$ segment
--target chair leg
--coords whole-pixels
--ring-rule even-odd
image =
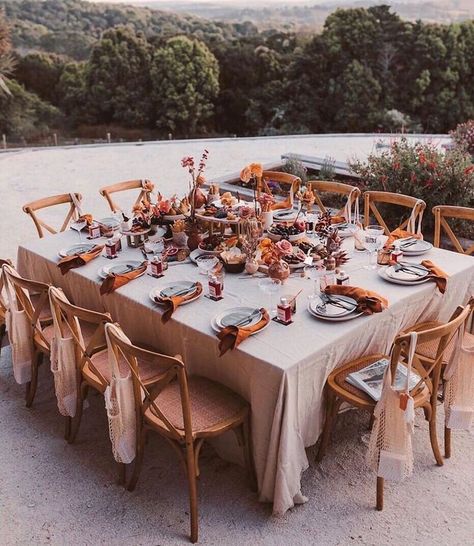
[[[120,485],[125,486],[126,480],[126,464],[124,463],[117,463],[118,471],[118,485]]]
[[[431,410],[431,418],[429,422],[429,428],[430,440],[433,452],[436,462],[438,466],[442,466],[444,463],[439,447],[437,435],[436,424],[436,402],[437,396],[436,394],[432,397]]]
[[[65,430],[64,437],[66,441],[67,441],[70,436],[71,432],[72,418],[68,416],[66,417],[65,418]]]
[[[450,458],[451,456],[451,429],[445,426],[444,431],[444,442],[445,454],[445,458]]]
[[[2,346],[3,338],[6,332],[6,324],[4,323],[0,325],[0,353],[1,355],[1,350]]]
[[[190,509],[191,532],[190,539],[192,543],[196,543],[198,540],[198,505],[197,492],[196,475],[194,451],[194,447],[192,443],[186,445],[187,478],[188,478]]]
[[[77,397],[76,402],[76,410],[74,418],[71,419],[70,435],[67,439],[68,443],[70,444],[74,443],[81,423],[83,410],[83,404],[88,392],[88,387],[87,383],[83,381],[80,385],[78,389]]]
[[[143,426],[142,429],[139,433],[137,437],[136,454],[133,471],[132,475],[126,487],[128,491],[133,491],[135,488],[138,481],[142,466],[144,454],[146,437],[146,430]]]
[[[27,408],[31,407],[36,393],[38,380],[38,369],[43,359],[43,353],[39,351],[34,353],[32,360],[31,375],[31,381],[26,384],[25,403]]]
[[[376,508],[378,511],[382,511],[383,509],[384,493],[384,478],[380,477],[377,477],[376,490]]]
[[[321,462],[327,450],[330,440],[331,434],[337,419],[337,416],[342,400],[338,399],[334,393],[328,388],[326,407],[326,417],[319,447],[316,457],[316,462]]]

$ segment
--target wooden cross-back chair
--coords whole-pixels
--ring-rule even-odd
[[[198,458],[204,439],[218,436],[229,430],[234,430],[244,450],[244,457],[252,478],[253,469],[249,435],[249,406],[243,399],[225,387],[202,377],[193,376],[188,378],[184,363],[179,355],[172,357],[138,347],[126,341],[119,325],[106,325],[109,342],[109,350],[114,351],[117,358],[125,358],[133,377],[137,431],[136,457],[134,471],[126,488],[133,490],[137,482],[142,465],[146,435],[148,431],[156,432],[168,440],[179,455],[187,471],[190,505],[191,542],[198,542],[198,505],[196,479],[199,475]],[[159,381],[149,388],[142,379],[137,362],[144,359],[152,359],[161,374]]]
[[[436,422],[438,395],[438,388],[440,384],[443,360],[448,346],[459,328],[463,326],[471,311],[468,305],[464,308],[458,307],[448,323],[417,330],[416,350],[422,345],[436,342],[437,346],[433,360],[427,366],[416,351],[412,363],[412,369],[418,373],[420,379],[410,393],[414,400],[415,408],[423,408],[426,419],[429,423],[429,433],[431,445],[436,462],[438,466],[443,465],[443,460],[438,443],[436,427]],[[410,333],[415,329],[396,335],[390,355],[374,354],[363,357],[345,364],[335,370],[329,375],[326,385],[326,418],[316,459],[319,463],[325,455],[341,404],[345,402],[354,407],[365,410],[373,414],[376,403],[368,394],[347,382],[347,377],[352,373],[360,370],[382,358],[389,358],[393,380],[399,362],[403,362],[410,348]],[[376,506],[378,510],[383,510],[383,494],[384,482],[383,478],[377,477],[377,485]]]
[[[118,204],[114,202],[112,195],[115,193],[138,189],[140,190],[138,196],[130,209],[137,205],[145,198],[149,200],[152,184],[148,179],[138,179],[136,180],[125,181],[102,187],[98,192],[106,199],[111,211],[114,213],[122,210]]]
[[[379,225],[383,227],[387,236],[395,229],[399,229],[403,230],[409,228],[410,216],[415,225],[420,222],[424,211],[426,207],[426,203],[422,200],[407,195],[396,193],[380,191],[366,191],[364,194],[364,227],[367,227],[370,223],[371,214],[373,214]],[[383,204],[394,205],[406,208],[410,210],[409,217],[393,229],[389,229],[378,208],[378,204]]]
[[[282,201],[276,202],[272,207],[274,210],[288,208],[292,208],[294,201],[294,197],[301,185],[301,180],[298,176],[283,172],[264,170],[262,174],[262,177],[257,180],[257,193],[259,194],[262,192],[274,194],[269,185],[270,182],[275,182],[279,184],[282,189],[288,191],[286,198]]]
[[[5,283],[9,283],[13,290],[19,310],[24,310],[28,319],[30,330],[29,335],[31,346],[31,380],[26,384],[25,401],[27,407],[31,407],[36,393],[38,380],[38,369],[42,362],[44,355],[50,357],[52,333],[52,320],[49,307],[48,296],[49,285],[40,282],[22,278],[11,265],[5,264],[2,267],[2,273]]]
[[[465,249],[447,221],[447,219],[456,219],[474,222],[474,208],[456,206],[440,205],[432,209],[435,219],[434,246],[439,248],[441,244],[441,233],[444,231],[453,245],[456,251],[462,253],[469,255],[474,254],[474,243]]]
[[[5,335],[6,329],[6,314],[8,305],[5,298],[4,289],[4,277],[0,270],[0,352],[1,352],[2,345],[3,339]],[[0,269],[5,265],[13,266],[10,260],[0,259]]]
[[[323,214],[327,212],[327,210],[321,198],[320,194],[325,193],[333,194],[350,199],[350,202],[345,204],[352,210],[355,203],[359,198],[361,194],[360,189],[355,186],[339,182],[331,181],[326,181],[312,180],[307,183],[308,187],[314,192],[315,199],[315,203]],[[345,211],[343,207],[340,212]]]
[[[69,225],[71,221],[77,220],[78,216],[81,214],[79,207],[83,196],[79,193],[73,194],[64,194],[38,199],[23,206],[23,211],[31,217],[34,223],[40,238],[44,237],[44,230],[52,234],[56,234],[58,230],[50,226],[43,220],[38,217],[36,213],[37,211],[59,205],[69,204],[70,205],[64,221],[62,225],[59,229],[59,233],[65,231]]]

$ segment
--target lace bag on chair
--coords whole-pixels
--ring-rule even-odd
[[[31,380],[32,350],[32,327],[26,311],[19,308],[18,302],[13,288],[5,275],[5,281],[4,285],[7,302],[7,310],[5,318],[8,336],[12,351],[12,360],[14,377],[17,383],[24,384]],[[10,273],[14,274],[13,269]]]
[[[352,216],[352,204],[353,196],[358,190],[355,188],[351,190],[348,196],[347,201],[344,207],[344,216],[346,220],[349,224],[353,224],[357,225],[360,223],[359,202],[359,198],[355,199],[354,204],[354,216]]]
[[[395,390],[392,385],[391,366],[388,366],[385,373],[381,397],[375,408],[374,413],[375,420],[370,437],[367,459],[369,466],[377,472],[377,476],[394,481],[400,481],[411,474],[413,470],[412,436],[414,424],[414,403],[409,393],[409,386],[411,367],[416,345],[417,334],[412,332],[407,365],[407,378],[405,392],[400,392]]]
[[[121,337],[124,341],[129,342],[128,338],[118,329],[112,324],[106,324],[105,331],[108,349],[110,372],[111,370],[111,381],[104,394],[109,426],[109,432],[112,445],[112,449],[115,460],[120,463],[130,463],[134,460],[136,453],[136,417],[132,375],[130,370],[127,370],[127,374],[121,377],[118,359],[111,344],[108,332],[112,329],[117,336]]]
[[[53,318],[54,336],[51,342],[51,369],[54,379],[55,390],[59,412],[64,416],[74,417],[76,411],[77,391],[78,387],[77,382],[77,369],[75,343],[73,334],[70,330],[69,324],[62,317],[59,309],[55,306],[53,301],[51,301],[51,309]],[[62,291],[51,288],[57,298],[65,299]],[[79,324],[77,330],[80,336]],[[82,336],[79,339],[83,344]]]
[[[457,338],[455,342],[455,347],[444,373],[445,385],[444,405],[445,409],[445,423],[447,428],[464,430],[469,429],[474,422],[474,335],[465,333],[461,327],[457,333]]]

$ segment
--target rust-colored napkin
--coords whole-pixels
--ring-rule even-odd
[[[221,356],[229,350],[235,348],[243,341],[253,333],[262,329],[270,320],[269,313],[263,308],[261,308],[262,317],[259,322],[249,327],[249,326],[244,327],[230,326],[223,328],[217,335],[220,341],[219,343],[220,355]]]
[[[123,274],[116,274],[110,273],[102,283],[100,290],[101,295],[112,293],[112,292],[136,278],[140,276],[148,268],[146,263],[134,270]]]
[[[179,306],[184,302],[190,299],[194,298],[202,293],[203,289],[201,282],[196,282],[196,290],[190,293],[186,294],[182,296],[176,296],[168,298],[159,299],[155,298],[157,302],[165,307],[164,311],[161,318],[162,323],[165,323],[171,319],[172,315],[177,308]]]
[[[357,310],[362,311],[363,313],[368,315],[381,312],[388,307],[388,300],[375,292],[367,290],[362,288],[345,285],[329,285],[325,290],[326,295],[341,295],[353,298],[358,304]]]
[[[84,265],[95,258],[101,254],[104,245],[96,245],[88,252],[80,254],[76,254],[71,256],[67,256],[61,259],[57,264],[60,269],[62,274],[64,275],[71,269],[79,267]]]
[[[336,215],[332,217],[331,218],[331,225],[336,224],[338,224],[347,222],[346,218],[344,216],[340,215]]]
[[[447,280],[449,276],[441,269],[429,260],[423,260],[420,264],[430,271],[429,279],[430,277],[436,283],[437,287],[442,294],[444,294],[446,290]]]
[[[412,237],[416,239],[422,239],[422,236],[418,234],[414,234],[408,231],[398,228],[393,231],[390,234],[389,238],[384,246],[384,248],[388,248],[397,240]]]

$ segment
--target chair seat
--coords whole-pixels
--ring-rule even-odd
[[[42,333],[44,337],[48,343],[48,347],[46,347],[44,342],[38,334],[35,335],[35,341],[43,348],[49,350],[51,345],[52,340],[54,336],[54,327],[51,323],[51,325],[47,326],[42,329]],[[84,341],[86,345],[93,335],[97,327],[96,325],[88,323],[83,322],[81,325],[81,330]]]
[[[234,425],[243,420],[248,412],[248,403],[238,395],[226,387],[203,377],[193,376],[188,379],[188,384],[193,437],[205,437],[220,433],[230,425]],[[184,427],[179,382],[172,382],[161,391],[155,399],[156,405],[170,423],[184,436]],[[145,412],[144,417],[151,426],[167,430],[160,418],[154,412],[150,406]]]
[[[376,354],[368,356],[362,359],[350,362],[335,370],[328,376],[328,385],[334,391],[338,397],[346,400],[351,403],[367,409],[373,409],[377,402],[371,398],[366,392],[347,382],[348,375],[352,373],[360,370],[382,358],[390,359],[389,355]],[[423,383],[413,397],[416,407],[423,405],[429,398],[429,388]]]
[[[149,385],[161,377],[162,371],[153,360],[138,359],[138,364],[140,377],[145,385]],[[109,385],[111,378],[108,356],[108,350],[104,349],[90,357],[93,365],[106,381]],[[90,365],[89,362],[86,362],[82,371],[85,378],[100,390],[106,389],[101,379]],[[118,361],[120,372],[122,376],[126,376],[130,371],[129,365],[120,353]]]

